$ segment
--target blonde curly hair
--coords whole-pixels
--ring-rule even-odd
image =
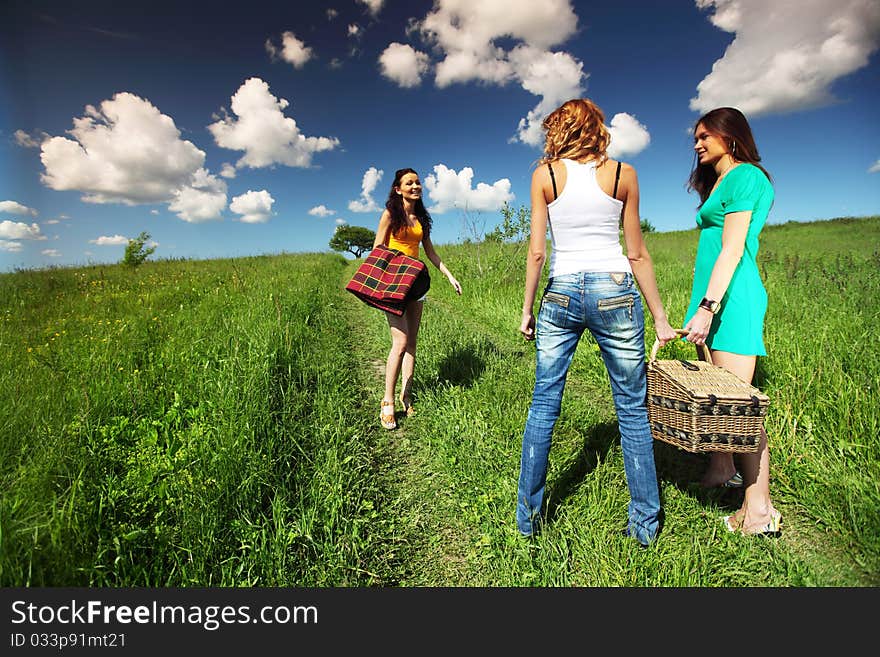
[[[542,126],[546,132],[544,154],[538,163],[542,164],[564,158],[576,160],[596,160],[600,163],[607,159],[606,151],[610,142],[610,135],[604,123],[604,113],[597,105],[588,99],[582,98],[567,101],[544,119]]]

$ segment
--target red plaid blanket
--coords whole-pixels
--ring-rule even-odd
[[[426,266],[423,262],[392,249],[380,245],[374,248],[357,270],[345,288],[366,303],[399,316],[403,314],[407,302],[412,298],[420,298],[428,291],[430,280]]]

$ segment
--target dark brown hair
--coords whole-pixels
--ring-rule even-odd
[[[750,127],[746,118],[740,110],[730,107],[721,107],[709,111],[695,122],[693,131],[696,135],[697,127],[702,124],[706,131],[719,138],[726,144],[728,151],[735,161],[750,163],[757,167],[772,181],[770,174],[759,163],[761,159]],[[700,207],[706,200],[719,177],[711,164],[700,164],[695,153],[695,163],[687,184],[688,191],[696,191],[700,198]]]
[[[396,236],[409,225],[404,209],[402,196],[395,191],[400,186],[402,177],[407,174],[419,175],[413,168],[403,168],[396,171],[386,203],[386,207],[390,215],[390,233]],[[431,217],[420,198],[415,204],[414,211],[421,224],[424,238],[429,236],[432,224]]]

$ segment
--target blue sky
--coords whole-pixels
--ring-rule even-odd
[[[457,242],[499,222],[501,205],[528,206],[530,173],[541,151],[540,119],[569,97],[588,96],[602,107],[612,134],[612,155],[635,165],[641,183],[641,214],[662,231],[693,228],[697,199],[684,188],[693,161],[691,127],[702,111],[721,105],[738,106],[749,116],[764,163],[778,190],[770,223],[880,214],[880,4],[874,0],[690,0],[592,2],[569,0],[350,0],[230,3],[6,0],[0,8],[0,271],[120,261],[127,239],[147,230],[155,241],[157,258],[210,258],[329,250],[328,241],[341,222],[375,229],[396,168],[410,166],[420,171],[434,222],[434,244]]]

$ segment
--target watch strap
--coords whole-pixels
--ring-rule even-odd
[[[699,302],[699,307],[707,310],[716,315],[720,308],[720,302],[712,300],[705,297]]]

